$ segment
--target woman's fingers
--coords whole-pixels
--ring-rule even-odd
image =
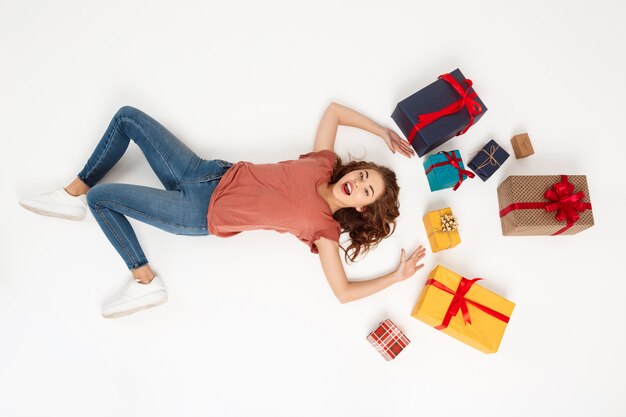
[[[408,157],[410,157],[415,154],[414,153],[413,148],[405,141],[399,138],[395,138],[395,143],[396,141],[397,146],[402,154]]]
[[[403,155],[407,157],[407,158],[411,158],[413,155],[413,154],[405,149],[400,149],[400,151],[402,154]]]
[[[408,258],[406,258],[406,253],[404,249],[401,250],[401,262],[399,268],[405,268],[403,275],[405,279],[413,275],[414,273],[423,268],[423,264],[417,264],[425,255],[425,248],[421,245],[416,248]]]
[[[425,255],[425,251],[426,249],[421,245],[420,244],[411,255],[411,258],[415,260],[418,260],[424,257]]]
[[[393,133],[393,138],[399,142],[402,146],[408,149],[412,149],[411,145],[408,142],[408,141],[403,140],[401,137],[394,132]]]
[[[415,154],[413,149],[409,143],[401,138],[396,132],[390,129],[386,129],[386,133],[383,137],[385,141],[390,149],[394,154],[398,151],[406,157],[411,158]]]
[[[406,151],[409,156],[414,156],[415,154],[415,152],[413,148],[409,145],[407,146],[409,147],[405,147]]]
[[[406,150],[407,149],[399,148],[399,152],[403,155],[409,158],[413,155],[413,154]]]

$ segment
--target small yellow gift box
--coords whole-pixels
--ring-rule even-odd
[[[475,283],[482,278],[467,279],[456,273],[438,265],[431,273],[411,315],[431,326],[485,353],[495,353],[499,346],[515,304]]]
[[[437,252],[443,250],[452,248],[458,245],[461,241],[460,236],[457,229],[453,231],[444,231],[442,219],[445,215],[453,216],[451,208],[445,208],[443,209],[429,212],[424,216],[423,220],[431,247],[432,252]]]

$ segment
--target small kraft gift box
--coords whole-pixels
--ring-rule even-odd
[[[578,233],[594,225],[591,202],[586,176],[582,175],[522,175],[507,177],[498,187],[497,191],[502,231],[503,236],[516,236],[569,235]]]
[[[442,266],[438,265],[430,274],[425,286],[412,312],[413,317],[456,339],[485,353],[493,353],[497,352],[508,323],[516,304],[475,283],[482,278],[468,279]]]
[[[464,133],[483,116],[488,109],[474,90],[472,81],[466,78],[458,68],[450,73],[442,75],[434,82],[398,103],[391,116],[420,157],[431,151],[453,137]]]
[[[534,154],[534,150],[528,134],[527,133],[523,133],[514,136],[511,140],[512,145],[514,150],[514,153],[517,159],[521,159]]]
[[[458,229],[458,223],[456,218],[453,214],[451,208],[445,208],[429,212],[423,217],[424,224],[428,237],[432,252],[438,252],[443,250],[450,249],[458,245],[461,241]]]
[[[452,187],[455,192],[465,179],[475,177],[473,173],[464,169],[464,165],[458,149],[450,152],[444,151],[431,155],[427,158],[423,164],[429,185],[431,191],[436,191]]]
[[[509,153],[499,146],[494,140],[490,140],[477,154],[468,164],[469,168],[476,173],[483,182],[488,180],[501,166],[509,157]]]
[[[374,348],[388,361],[393,360],[410,342],[408,338],[404,335],[390,319],[386,319],[380,323],[378,327],[367,336],[367,339]]]

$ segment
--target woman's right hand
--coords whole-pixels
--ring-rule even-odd
[[[401,252],[401,257],[400,264],[396,270],[393,274],[394,280],[395,282],[399,282],[409,278],[415,274],[419,270],[425,265],[417,263],[424,258],[425,254],[425,249],[420,244],[411,255],[407,259],[404,248]]]
[[[398,151],[405,156],[410,158],[416,154],[408,141],[402,139],[396,132],[391,129],[386,128],[382,128],[383,130],[380,136],[385,142],[389,148],[394,154]]]

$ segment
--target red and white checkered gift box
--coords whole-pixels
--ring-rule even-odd
[[[391,320],[387,319],[378,324],[380,326],[368,335],[367,339],[387,361],[393,360],[410,342],[410,341],[395,325]]]

